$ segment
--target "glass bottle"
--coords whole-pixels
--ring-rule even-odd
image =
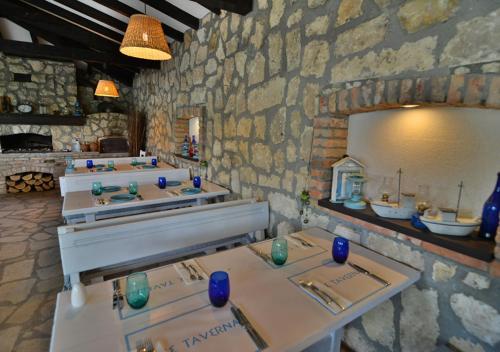
[[[192,149],[192,155],[189,156],[191,156],[195,159],[198,160],[199,156],[198,149],[198,144],[196,140],[195,135],[192,135],[192,139],[191,143]]]
[[[182,147],[182,156],[184,157],[188,157],[189,155],[189,140],[188,135],[185,135],[184,141]]]
[[[497,182],[494,191],[484,204],[482,215],[482,220],[479,232],[479,237],[492,240],[495,238],[496,233],[499,223],[500,199],[500,171],[497,175]]]

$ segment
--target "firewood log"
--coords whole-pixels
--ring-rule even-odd
[[[15,181],[7,180],[6,182],[8,186],[14,187],[16,183]]]
[[[18,193],[21,191],[13,187],[9,187],[8,192],[11,193]]]
[[[20,175],[12,175],[8,177],[13,181],[18,181],[22,178],[21,177]]]
[[[26,187],[22,189],[22,192],[26,193],[31,191],[31,187],[32,186],[28,185]]]
[[[37,185],[34,186],[36,191],[39,192],[44,191],[43,187],[41,187]]]
[[[54,188],[54,180],[52,180],[48,182],[48,184],[51,189]]]
[[[25,182],[29,185],[34,185],[36,181],[37,180],[31,179],[29,180],[25,180]]]
[[[34,184],[35,186],[39,186],[43,184],[43,181],[38,179],[36,180],[35,180]]]
[[[34,175],[34,178],[38,180],[40,180],[42,178],[43,174],[42,173],[38,173]]]
[[[23,176],[22,175],[22,179],[25,181],[28,181],[32,179],[33,178],[33,174],[32,173],[28,173],[30,174],[27,174]]]
[[[23,181],[19,183],[14,186],[16,189],[20,190],[26,187],[26,183]]]
[[[43,189],[48,190],[50,190],[51,189],[49,185],[45,183],[43,184],[42,185]]]
[[[44,176],[42,177],[42,181],[46,183],[52,180],[53,176],[52,178],[52,175],[47,175],[49,176]]]

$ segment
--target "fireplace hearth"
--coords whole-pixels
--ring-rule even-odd
[[[53,151],[52,140],[52,136],[48,136],[32,133],[18,133],[20,134],[15,134],[0,136],[0,149],[2,153],[24,153],[49,152]]]

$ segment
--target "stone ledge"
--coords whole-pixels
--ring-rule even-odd
[[[387,228],[369,222],[337,211],[320,206],[317,202],[314,202],[313,207],[319,211],[328,215],[349,223],[353,224],[371,232],[382,235],[386,237],[403,241],[415,246],[424,251],[438,255],[454,261],[463,265],[487,272],[494,277],[500,277],[500,260],[494,258],[492,262],[487,262],[432,243],[427,242]]]

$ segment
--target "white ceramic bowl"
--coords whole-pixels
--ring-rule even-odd
[[[396,219],[411,219],[412,214],[416,213],[416,208],[404,207],[398,207],[398,203],[391,203],[379,201],[371,201],[370,205],[373,211],[378,215],[382,217]]]
[[[422,223],[424,223],[431,232],[438,234],[454,236],[466,236],[472,233],[481,222],[480,219],[468,219],[458,218],[456,222],[443,221],[439,219],[435,218],[430,218],[425,216],[421,216],[420,219]]]

